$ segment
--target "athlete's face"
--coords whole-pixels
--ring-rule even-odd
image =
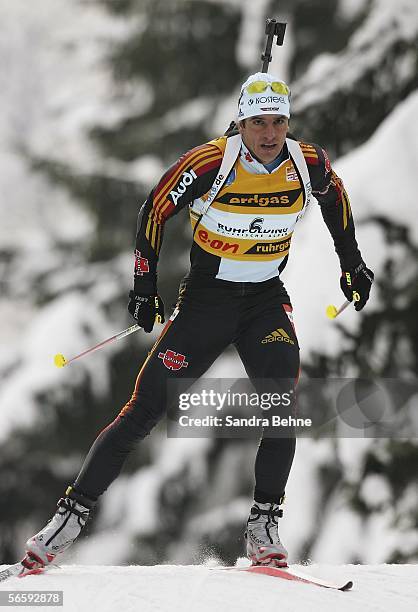
[[[246,119],[239,124],[239,129],[244,143],[259,161],[265,164],[272,162],[280,153],[284,145],[288,128],[288,118],[282,115],[261,115]]]

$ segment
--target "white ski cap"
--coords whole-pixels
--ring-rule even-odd
[[[238,104],[238,121],[251,117],[266,114],[276,114],[290,117],[290,90],[287,84],[279,78],[269,74],[260,72],[249,76],[241,88],[241,93]]]

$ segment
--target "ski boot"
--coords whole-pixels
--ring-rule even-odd
[[[66,490],[66,496],[58,501],[57,509],[54,515],[48,522],[45,527],[26,542],[26,556],[22,562],[24,566],[30,569],[35,569],[45,567],[53,562],[57,554],[63,553],[73,542],[78,536],[81,530],[85,525],[89,517],[90,512],[94,506],[95,502],[84,496],[77,493],[70,487]]]
[[[276,567],[287,567],[287,560],[288,554],[280,540],[278,532],[278,518],[282,517],[283,513],[279,504],[273,503],[262,503],[254,502],[247,523],[245,535],[247,551],[247,557],[251,560],[253,565],[272,565]]]

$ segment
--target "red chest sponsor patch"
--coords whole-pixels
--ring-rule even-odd
[[[158,357],[163,360],[164,365],[167,369],[174,370],[179,370],[184,367],[186,368],[188,365],[185,355],[181,354],[169,349],[164,352],[159,352]]]

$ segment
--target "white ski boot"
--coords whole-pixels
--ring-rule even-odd
[[[283,512],[280,508],[279,504],[273,503],[262,503],[254,502],[247,523],[247,528],[245,534],[247,549],[247,557],[251,560],[253,565],[273,565],[277,567],[286,567],[288,554],[280,540],[278,532],[278,518],[282,517]]]
[[[81,530],[85,525],[89,516],[90,510],[94,507],[94,502],[76,493],[72,489],[68,489],[66,497],[59,500],[57,506],[57,510],[45,527],[26,542],[26,565],[33,561],[34,565],[44,567],[52,563],[57,555],[63,553],[73,542],[78,536]]]

